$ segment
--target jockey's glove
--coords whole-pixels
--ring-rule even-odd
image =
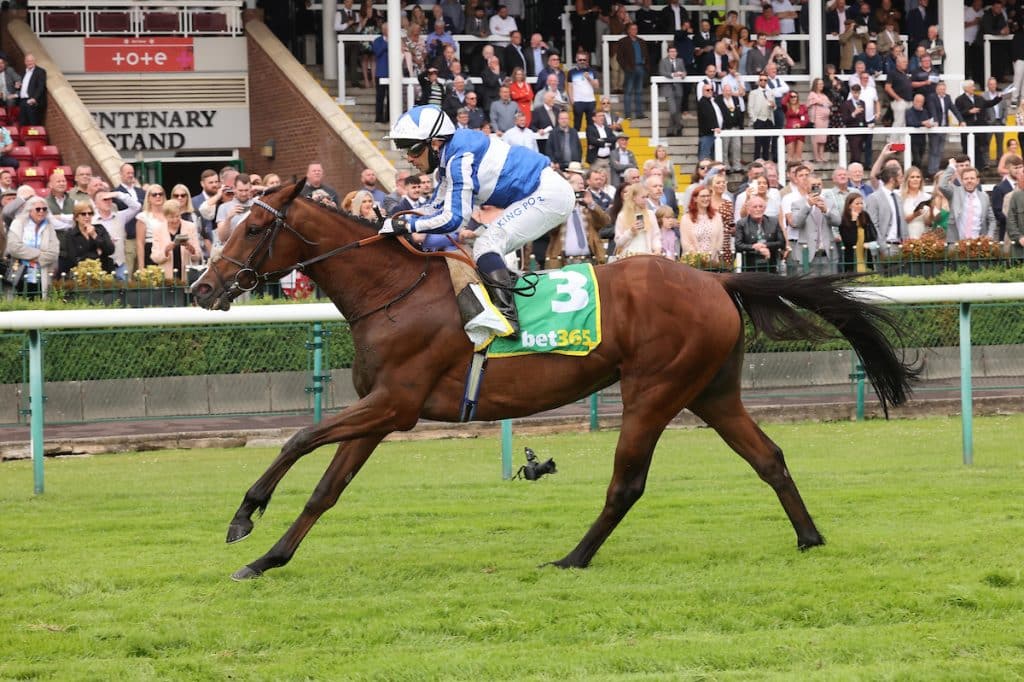
[[[401,235],[408,234],[412,231],[410,223],[404,216],[398,216],[397,217],[385,219],[382,226],[379,231],[379,234],[386,235],[393,235],[397,236]]]

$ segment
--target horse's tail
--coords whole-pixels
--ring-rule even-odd
[[[796,307],[812,312],[840,332],[859,355],[865,371],[888,417],[887,404],[898,406],[905,403],[912,391],[911,382],[917,378],[920,370],[912,363],[907,363],[894,344],[903,345],[903,326],[892,314],[880,307],[858,299],[846,286],[851,280],[850,275],[835,275],[788,277],[765,273],[744,273],[722,275],[722,283],[739,308],[747,313],[756,332],[760,332],[775,340],[802,340],[817,341],[834,338],[834,334],[812,317],[800,313]]]

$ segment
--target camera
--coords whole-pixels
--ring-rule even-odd
[[[533,481],[538,479],[547,474],[557,473],[555,462],[550,458],[544,462],[538,462],[536,455],[531,448],[525,446],[524,451],[526,460],[526,464],[522,466],[516,474],[516,478],[522,477],[527,480]]]
[[[584,197],[584,191],[576,191],[574,192],[575,196],[576,201],[582,201]]]

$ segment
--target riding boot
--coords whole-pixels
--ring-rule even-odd
[[[503,267],[484,274],[484,282],[492,301],[512,327],[512,333],[504,338],[517,339],[520,334],[520,330],[513,289],[514,282],[511,273]]]

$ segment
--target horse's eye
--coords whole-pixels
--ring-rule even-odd
[[[255,237],[259,235],[262,231],[264,227],[257,225],[248,225],[246,231],[246,237]]]

